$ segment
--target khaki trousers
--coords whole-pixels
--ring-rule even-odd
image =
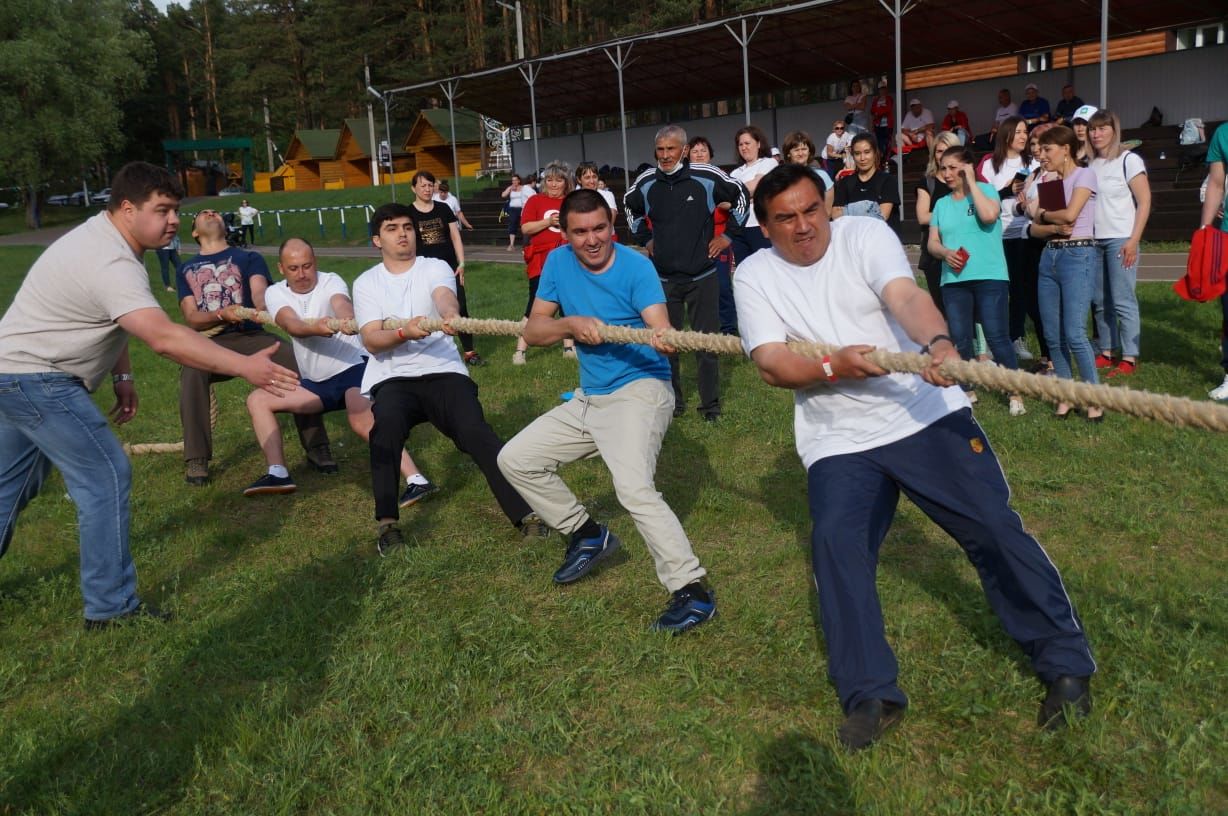
[[[635,381],[608,395],[589,396],[578,390],[572,400],[544,414],[507,442],[498,457],[500,471],[548,525],[570,537],[590,516],[556,472],[561,464],[600,455],[610,472],[618,501],[631,515],[652,556],[659,581],[672,593],[705,575],[679,520],[653,485],[657,458],[672,416],[674,400],[669,382],[647,378]]]

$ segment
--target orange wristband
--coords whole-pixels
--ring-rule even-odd
[[[397,335],[401,340],[407,340],[403,331],[403,327],[398,327],[396,331]]]

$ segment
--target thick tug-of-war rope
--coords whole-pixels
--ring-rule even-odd
[[[945,362],[940,369],[944,376],[961,383],[1005,393],[1022,395],[1054,403],[1061,402],[1080,407],[1096,407],[1176,426],[1228,432],[1228,406],[1169,395],[1074,381],[1009,369],[990,363],[960,360]],[[681,352],[702,351],[733,355],[743,354],[740,340],[734,336],[666,330],[661,340]],[[930,365],[929,354],[876,350],[865,355],[876,365],[891,372],[919,373]],[[490,336],[518,337],[523,329],[523,321],[464,318],[456,318],[449,322],[459,332]],[[653,330],[604,325],[600,330],[603,341],[624,344],[647,344],[654,334]],[[833,353],[840,347],[826,344],[794,341],[787,344],[793,351],[814,358]],[[352,320],[328,320],[329,327],[348,334],[358,333]],[[422,318],[418,325],[425,331],[443,330],[444,321],[433,318]],[[267,313],[241,309],[242,316],[265,323],[273,323]],[[409,325],[410,320],[390,318],[383,321],[383,328],[394,329]]]
[[[1022,395],[1054,403],[1061,402],[1080,407],[1094,407],[1177,426],[1228,432],[1228,406],[1119,387],[1097,385],[1007,369],[993,364],[961,360],[944,362],[940,368],[943,375],[957,382],[1004,393]],[[661,336],[662,341],[681,352],[704,351],[720,354],[740,355],[744,352],[737,337],[667,329]],[[488,336],[518,337],[522,333],[523,321],[465,318],[454,318],[449,324],[459,332]],[[865,356],[875,364],[889,372],[919,373],[930,365],[930,356],[925,354],[876,350]],[[600,330],[603,341],[622,344],[649,344],[654,330],[603,325]],[[794,352],[814,358],[835,352],[839,347],[825,344],[795,341],[787,344]],[[131,453],[177,452],[182,450],[182,442],[124,446]],[[359,331],[353,320],[329,319],[324,323],[332,330],[355,335]],[[238,317],[267,324],[275,323],[267,312],[240,307]],[[444,320],[423,317],[418,324],[423,331],[433,332],[443,330]],[[385,330],[409,326],[412,320],[389,318],[382,322]],[[211,400],[211,423],[216,424],[216,400]]]

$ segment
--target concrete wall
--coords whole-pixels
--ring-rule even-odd
[[[1200,117],[1207,121],[1228,120],[1228,88],[1222,80],[1228,60],[1228,44],[1109,62],[1108,99],[1126,128],[1142,125],[1155,105],[1163,112],[1165,124],[1177,124],[1189,117]],[[940,122],[949,99],[958,99],[975,132],[987,132],[997,105],[997,91],[1008,87],[1016,103],[1023,98],[1023,86],[1034,81],[1051,104],[1055,106],[1069,73],[1064,69],[927,88],[905,95],[918,97]],[[776,146],[793,129],[806,130],[820,148],[836,118],[843,117],[843,107],[837,102],[753,112],[751,121],[762,128]],[[583,159],[616,166],[623,165],[620,131],[611,131],[542,139],[538,148],[542,163],[561,158],[573,166]],[[741,114],[680,122],[690,135],[705,135],[713,144],[716,162],[725,166],[739,163],[733,148],[733,133],[745,123]],[[653,162],[653,137],[659,126],[633,128],[627,131],[628,167],[632,170],[642,162]],[[1076,93],[1087,103],[1098,105],[1099,64],[1074,67],[1073,72]],[[532,141],[513,143],[513,163],[519,172],[530,173],[534,165]]]

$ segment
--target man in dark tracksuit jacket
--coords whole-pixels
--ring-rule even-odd
[[[688,139],[684,129],[669,124],[657,132],[654,145],[658,167],[642,172],[627,191],[623,201],[633,237],[648,249],[664,289],[670,322],[677,329],[683,329],[685,311],[693,331],[719,333],[719,286],[714,258],[730,243],[726,236],[714,241],[714,212],[721,203],[731,206],[726,234],[741,229],[748,213],[749,197],[746,187],[713,165],[688,163],[683,156]],[[715,353],[696,352],[700,403],[698,411],[707,421],[715,421],[720,414],[719,365]],[[674,416],[682,416],[686,401],[681,385],[678,356],[670,356],[675,403]]]

